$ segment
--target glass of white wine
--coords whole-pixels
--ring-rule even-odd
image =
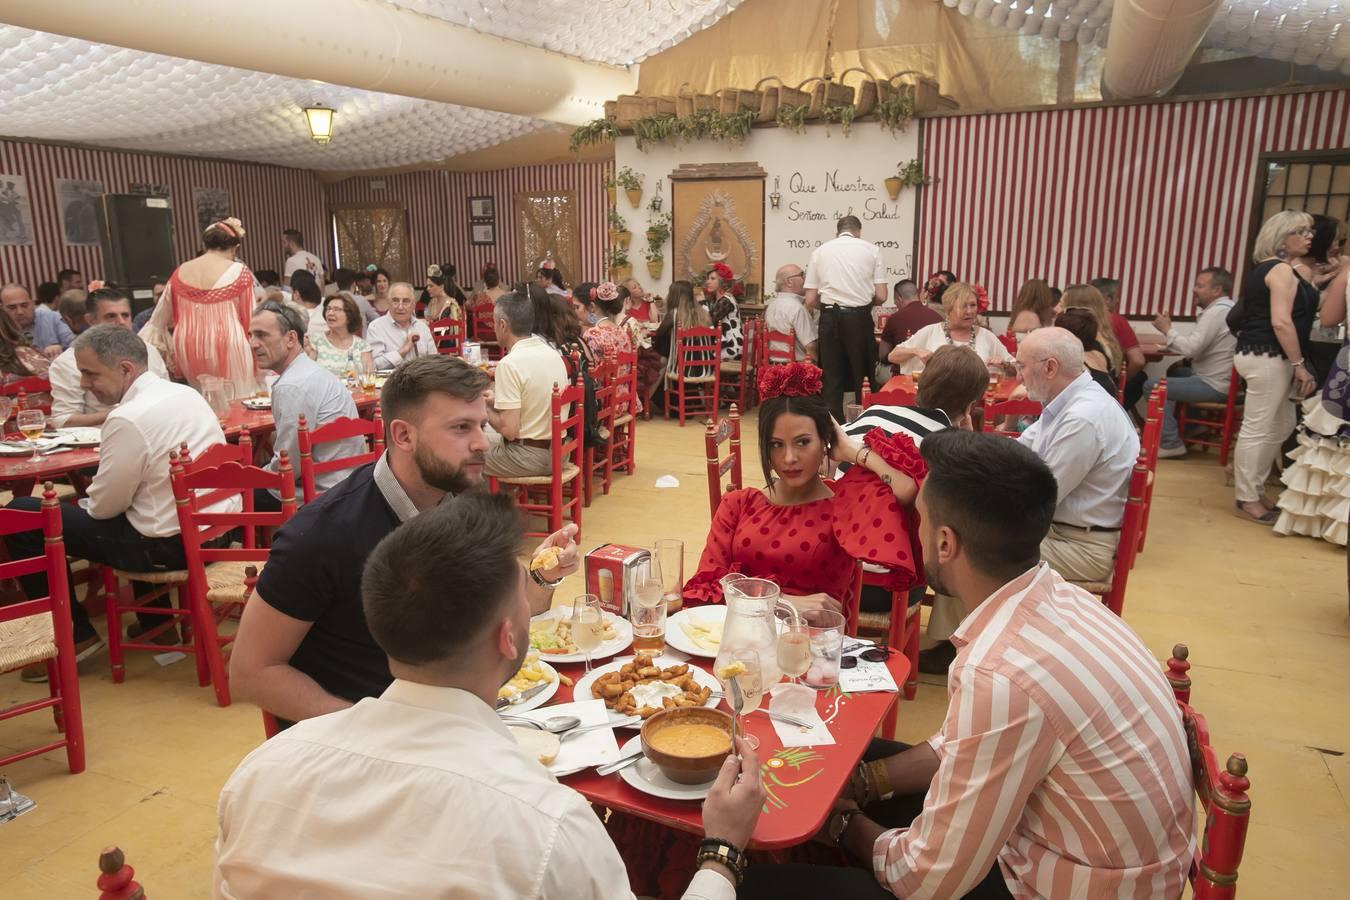
[[[747,648],[733,651],[726,665],[716,673],[723,685],[729,703],[732,707],[735,721],[735,731],[750,749],[758,749],[759,740],[753,735],[746,733],[744,726],[744,715],[752,712],[759,707],[764,690],[761,662],[758,651]],[[733,680],[739,689],[741,704],[738,710],[734,703],[732,685]]]
[[[793,679],[794,683],[809,669],[811,658],[811,649],[810,636],[805,622],[799,618],[790,618],[781,621],[781,627],[777,644],[777,662],[783,673]]]
[[[591,671],[591,654],[601,643],[604,629],[603,616],[599,598],[593,594],[584,594],[575,598],[573,603],[571,625],[571,639],[585,655],[585,671],[588,675]]]
[[[44,432],[46,424],[46,416],[41,410],[25,409],[19,412],[16,419],[18,427],[25,439],[30,443],[32,450],[31,463],[36,464],[39,460],[38,446],[36,442]]]
[[[663,597],[662,569],[657,556],[653,555],[637,568],[633,582],[635,593],[629,605],[629,616],[634,635],[633,648],[636,653],[661,654],[664,650],[667,613],[667,607]]]

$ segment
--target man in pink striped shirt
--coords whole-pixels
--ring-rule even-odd
[[[786,898],[846,889],[846,895],[913,898],[1000,897],[1179,898],[1195,848],[1192,826],[1193,796],[1186,740],[1174,697],[1151,654],[1129,627],[1090,595],[1067,583],[1039,559],[1039,545],[1050,526],[1057,495],[1053,474],[1035,454],[1007,439],[952,429],[926,437],[921,450],[930,470],[917,501],[928,582],[936,591],[960,598],[966,616],[952,639],[958,651],[949,674],[949,709],[941,731],[926,743],[892,752],[897,745],[872,748],[854,780],[854,800],[842,799],[825,832],[856,859],[871,862],[875,882],[859,871],[790,866],[753,871],[741,896]]]

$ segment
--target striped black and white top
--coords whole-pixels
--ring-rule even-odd
[[[923,438],[934,432],[952,427],[952,423],[944,411],[902,406],[877,405],[866,408],[858,419],[843,428],[847,435],[861,441],[867,433],[876,428],[880,428],[889,435],[902,433],[911,437],[916,445],[921,445]],[[847,471],[851,463],[840,462],[837,470],[840,475]]]

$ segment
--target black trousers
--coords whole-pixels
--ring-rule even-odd
[[[1123,407],[1128,411],[1134,409],[1143,397],[1143,393],[1148,377],[1144,369],[1127,379],[1124,392]]]
[[[142,535],[131,525],[124,514],[105,520],[94,519],[87,511],[73,504],[61,503],[63,537],[68,558],[75,557],[125,570],[146,572],[180,570],[186,567],[181,537],[148,538]],[[10,535],[5,539],[11,558],[18,559],[41,555],[44,551],[43,533],[39,530]],[[97,635],[85,611],[72,597],[71,607],[74,641],[78,643]],[[19,578],[22,588],[29,597],[45,596],[48,592],[46,575],[40,573]],[[41,499],[37,497],[20,497],[11,501],[9,508],[30,511],[40,511]],[[138,617],[143,627],[149,628],[162,623],[167,617],[141,613]],[[153,592],[158,586],[141,582],[131,582],[137,598]],[[168,606],[168,598],[160,598],[143,605]],[[74,582],[67,563],[68,585]]]
[[[863,380],[873,376],[877,357],[877,348],[870,305],[862,307],[823,306],[821,311],[818,342],[818,350],[823,372],[823,396],[836,420],[843,423],[843,395],[847,392],[860,392]]]
[[[814,900],[825,897],[893,899],[896,895],[878,883],[871,869],[789,864],[751,867],[737,895],[740,900]],[[864,815],[886,828],[908,827],[923,809],[924,795],[910,795],[877,802],[864,808]],[[1010,900],[1011,896],[996,862],[983,880],[964,896],[965,900]],[[870,761],[890,756],[910,748],[906,744],[874,738],[864,755],[864,759]]]

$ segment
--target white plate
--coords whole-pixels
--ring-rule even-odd
[[[556,694],[559,686],[559,679],[557,671],[546,662],[541,659],[540,664],[543,670],[552,677],[548,687],[523,702],[518,701],[495,710],[499,713],[517,713],[532,710],[544,705]]]
[[[609,658],[629,648],[633,639],[632,626],[626,619],[607,612],[602,612],[606,622],[612,624],[616,634],[615,638],[601,643],[591,654],[592,661]],[[541,660],[553,663],[565,663],[584,662],[585,654],[580,652],[568,654],[552,654],[539,651]],[[536,622],[554,618],[570,618],[571,610],[561,606],[534,617],[531,621]]]
[[[578,679],[574,689],[574,697],[581,699],[592,699],[590,688],[596,679],[607,673],[617,671],[635,657],[630,656],[617,659],[603,666],[593,668],[591,673]],[[722,690],[721,684],[713,675],[690,662],[690,670],[699,686],[709,687],[714,692]],[[662,669],[685,663],[686,661],[660,655],[653,660],[653,664]],[[708,708],[715,708],[721,701],[715,697],[710,697],[704,706]],[[610,719],[619,719],[624,717],[614,711],[609,709]]]
[[[653,796],[674,800],[702,800],[706,798],[715,779],[699,785],[685,785],[668,779],[654,763],[644,757],[621,770],[617,773],[625,782],[635,789]],[[641,745],[641,736],[637,735],[620,747],[619,759],[639,749]]]
[[[59,443],[64,446],[77,447],[95,447],[101,444],[101,429],[97,427],[70,427],[57,430]]]
[[[682,609],[668,618],[666,629],[666,642],[672,647],[690,655],[711,659],[715,659],[718,651],[714,649],[710,651],[700,647],[690,639],[683,629],[682,624],[688,616],[707,624],[725,620],[726,608],[723,603]]]
[[[272,407],[272,402],[270,398],[265,398],[248,398],[241,401],[241,405],[246,408],[255,411],[270,410]]]
[[[26,442],[6,441],[0,441],[0,456],[15,457],[32,456],[33,452],[32,446]]]

